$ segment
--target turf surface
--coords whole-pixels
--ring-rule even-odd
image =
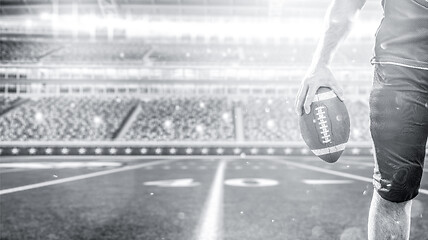
[[[219,163],[219,158],[214,157],[205,159],[185,159],[98,176],[76,181],[66,182],[44,187],[0,195],[0,236],[1,240],[30,239],[136,239],[193,240],[200,224],[205,220],[202,215]],[[240,157],[228,160],[224,174],[224,180],[242,184],[223,184],[224,196],[217,196],[223,203],[223,209],[216,209],[224,214],[219,221],[222,228],[221,239],[230,240],[292,239],[343,240],[366,239],[367,230],[366,223],[372,191],[371,183],[301,168],[264,158]],[[96,168],[56,169],[28,169],[24,171],[13,171],[13,169],[0,169],[0,189],[5,189],[102,171],[108,171],[115,168]],[[371,159],[365,158],[342,158],[337,164],[326,164],[314,158],[290,158],[286,160],[326,169],[347,173],[370,178],[372,173]],[[420,194],[413,203],[411,239],[425,240],[428,229],[428,195]],[[325,184],[313,185],[304,180],[340,180],[334,184]],[[143,159],[125,162],[125,166],[133,166],[148,161]],[[261,186],[257,179],[270,180],[277,184],[270,186]],[[421,187],[428,190],[428,180],[425,176]],[[165,181],[174,179],[182,179],[178,181]]]

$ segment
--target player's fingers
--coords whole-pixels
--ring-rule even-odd
[[[295,109],[296,113],[300,116],[302,115],[303,108],[303,104],[306,97],[307,87],[308,89],[307,84],[302,84],[298,92],[295,103]]]
[[[344,100],[343,90],[339,87],[336,85],[332,85],[331,88],[340,100],[343,102]]]
[[[306,95],[306,99],[304,105],[304,109],[306,114],[309,114],[311,109],[310,108],[315,96],[317,89],[318,91],[318,86],[311,86],[308,90],[307,94]]]

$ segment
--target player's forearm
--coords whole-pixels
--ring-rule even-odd
[[[312,66],[328,66],[330,63],[335,50],[342,40],[344,39],[351,29],[352,23],[358,11],[361,9],[365,2],[365,0],[334,0],[328,11],[325,18],[325,25],[323,34],[319,42],[312,61]]]

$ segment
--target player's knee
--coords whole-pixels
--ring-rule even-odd
[[[418,194],[423,171],[422,167],[418,165],[410,164],[411,165],[401,167],[392,173],[388,179],[381,179],[375,180],[375,187],[379,195],[384,199],[391,202],[400,203],[409,201],[416,197]]]

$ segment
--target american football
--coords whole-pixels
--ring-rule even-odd
[[[330,89],[325,87],[320,87],[317,92],[311,106],[311,112],[308,114],[304,114],[300,117],[299,122],[301,134],[305,142],[314,154],[323,160],[329,163],[333,163],[337,161],[344,150],[350,134],[350,124],[349,115],[345,104],[337,98],[334,92]]]

